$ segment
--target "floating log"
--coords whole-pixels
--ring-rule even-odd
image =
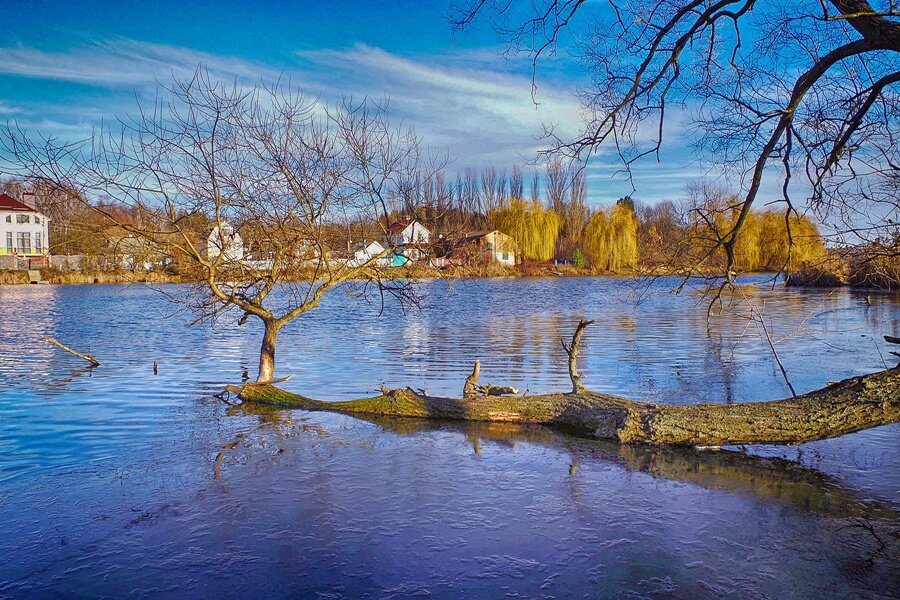
[[[824,388],[783,400],[729,404],[664,405],[635,401],[586,389],[581,383],[577,367],[578,347],[588,322],[580,321],[570,345],[563,344],[569,357],[568,365],[574,391],[530,396],[477,395],[480,364],[476,361],[471,375],[467,378],[463,398],[445,398],[423,395],[408,388],[391,390],[374,397],[343,401],[322,401],[285,391],[271,385],[251,384],[228,387],[244,401],[315,411],[328,411],[359,416],[380,416],[486,422],[521,423],[548,425],[603,439],[613,439],[625,444],[640,443],[661,445],[714,446],[763,444],[796,444],[839,436],[869,428],[900,422],[900,369],[890,369],[829,384]]]
[[[51,337],[43,337],[44,341],[52,344],[71,354],[80,358],[90,363],[94,367],[100,366],[100,362],[95,359],[90,353],[86,355],[78,352],[55,339]]]

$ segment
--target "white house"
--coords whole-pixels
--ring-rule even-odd
[[[211,259],[217,258],[220,254],[224,254],[224,260],[230,262],[243,260],[245,252],[242,238],[230,223],[224,221],[217,225],[213,228],[207,239],[207,256]]]
[[[420,222],[416,219],[407,219],[391,224],[389,228],[390,242],[393,246],[418,245],[426,245],[430,243],[431,232]]]
[[[351,248],[352,255],[347,264],[352,267],[358,267],[370,261],[374,258],[384,253],[386,249],[382,244],[376,241],[358,243]],[[385,265],[388,259],[382,258],[375,262],[380,265]]]
[[[6,194],[0,194],[0,255],[13,255],[21,257],[35,257],[49,255],[49,239],[48,218],[34,208]]]

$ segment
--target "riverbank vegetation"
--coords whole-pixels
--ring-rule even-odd
[[[380,215],[355,214],[349,222],[325,221],[317,231],[324,252],[336,257],[364,239],[390,244],[386,231],[391,223],[415,218],[430,228],[437,238],[419,259],[440,258],[452,251],[452,241],[479,231],[499,230],[516,240],[518,268],[492,269],[482,261],[449,265],[462,277],[493,270],[509,275],[532,273],[543,270],[576,274],[709,273],[721,272],[729,260],[719,241],[740,215],[739,200],[724,187],[701,182],[689,186],[684,198],[647,205],[625,196],[608,206],[588,206],[587,185],[579,165],[566,166],[550,161],[542,173],[532,172],[531,198],[522,198],[522,170],[515,166],[510,173],[488,167],[481,172],[469,169],[453,183],[443,171],[405,181],[403,190],[384,195],[384,212]],[[89,274],[151,270],[191,280],[191,252],[175,252],[170,239],[149,239],[139,233],[149,222],[146,209],[108,198],[92,202],[74,188],[54,187],[45,178],[34,183],[9,179],[0,185],[14,195],[31,186],[40,209],[51,217],[51,251],[60,264],[52,265],[60,271],[81,271]],[[751,211],[733,252],[736,273],[794,271],[825,258],[824,240],[814,222],[807,216],[770,210]],[[259,212],[229,215],[229,222],[241,236],[250,259],[270,259],[276,249],[271,230],[285,225],[265,222]],[[174,207],[178,230],[197,248],[224,217],[197,208]],[[542,193],[539,180],[547,181]]]

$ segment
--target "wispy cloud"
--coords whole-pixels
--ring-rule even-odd
[[[414,125],[432,143],[447,146],[463,164],[511,164],[533,156],[542,145],[535,137],[545,125],[559,125],[573,134],[580,119],[579,104],[571,89],[548,86],[540,88],[536,105],[531,97],[531,78],[482,68],[465,68],[436,61],[401,57],[376,48],[359,45],[346,50],[305,52],[298,54],[311,76],[332,95],[352,93],[379,96],[387,94],[393,112]]]
[[[130,40],[122,39],[89,44],[58,52],[50,52],[21,46],[0,48],[0,73],[40,79],[44,79],[113,88],[134,87],[153,85],[160,79],[189,76],[200,64],[207,65],[215,75],[254,79],[278,73],[273,70],[243,59],[220,56],[188,49]]]
[[[334,103],[345,97],[388,98],[391,116],[415,127],[429,145],[447,149],[456,168],[487,165],[510,166],[533,158],[547,144],[537,137],[548,124],[562,137],[577,135],[582,121],[580,106],[572,86],[557,82],[541,82],[533,99],[530,71],[520,65],[491,59],[485,50],[455,52],[437,56],[402,56],[371,46],[357,45],[343,49],[298,52],[282,68],[241,58],[217,55],[191,49],[116,38],[53,52],[23,46],[0,48],[0,74],[84,85],[100,92],[101,106],[42,105],[39,118],[16,106],[0,104],[0,113],[27,122],[37,130],[54,127],[53,135],[88,131],[92,122],[111,118],[133,108],[133,95],[151,95],[159,81],[190,77],[200,64],[214,76],[249,83],[286,78],[313,96]],[[591,165],[592,179],[607,178],[604,187],[627,193],[631,188],[619,178],[610,178],[613,158],[600,154]],[[676,167],[665,169],[666,174],[645,172],[649,188],[683,186],[684,175]]]

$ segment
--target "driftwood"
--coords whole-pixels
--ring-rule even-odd
[[[90,363],[94,367],[100,366],[100,362],[95,359],[90,353],[86,355],[78,352],[71,348],[63,344],[54,338],[45,336],[44,341],[52,344],[73,355],[78,357]]]
[[[520,393],[517,388],[510,386],[484,385],[480,385],[478,382],[480,374],[480,360],[476,360],[473,366],[473,372],[465,379],[463,394],[464,398],[472,398],[480,395],[485,396],[491,396],[514,395]],[[422,394],[426,396],[429,395],[422,390]]]
[[[900,344],[900,337],[896,337],[887,335],[884,335],[884,340],[889,343],[894,344]],[[900,357],[900,352],[894,351],[890,351],[890,355],[891,354],[895,356]],[[900,364],[897,365],[900,367]]]
[[[591,391],[581,386],[576,363],[579,344],[585,325],[580,324],[568,348],[570,373],[574,392],[526,396],[477,396],[477,378],[480,366],[477,362],[467,382],[463,399],[426,396],[407,389],[390,390],[378,396],[346,401],[321,401],[285,391],[270,385],[257,384],[228,387],[244,401],[309,410],[321,410],[361,416],[380,416],[470,421],[538,424],[553,426],[603,439],[613,439],[623,443],[643,443],[665,445],[715,446],[753,444],[795,444],[834,437],[873,427],[900,422],[900,369],[891,369],[844,380],[812,392],[783,400],[732,404],[714,403],[681,406],[646,403]]]

